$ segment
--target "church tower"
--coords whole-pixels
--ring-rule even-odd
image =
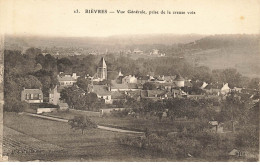
[[[107,79],[107,66],[104,58],[102,57],[98,65],[97,72],[97,77],[102,81]]]

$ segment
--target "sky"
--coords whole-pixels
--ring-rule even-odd
[[[258,34],[260,31],[260,0],[155,0],[126,0],[122,1],[116,0],[36,0],[0,0],[0,32],[7,34],[29,35],[79,37],[89,36],[96,37],[101,37],[117,35],[148,34],[167,34],[169,33],[176,34],[240,34],[244,33],[249,34]],[[183,15],[169,14],[155,14],[149,15],[148,11],[157,11],[161,12],[162,10],[167,11],[184,11],[186,12],[193,11],[197,14],[187,14]],[[145,10],[148,14],[117,14],[116,10]],[[110,12],[112,11],[116,13],[98,14],[90,14],[84,13],[84,9],[106,10]],[[77,9],[82,13],[73,13]]]

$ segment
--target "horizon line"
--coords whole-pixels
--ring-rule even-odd
[[[2,34],[2,36],[9,36],[26,37],[35,37],[52,38],[50,37],[57,38],[104,38],[119,37],[123,37],[140,36],[156,36],[160,35],[165,36],[170,35],[181,36],[190,35],[207,36],[225,35],[260,35],[260,33],[214,33],[210,34],[192,33],[140,33],[130,34],[132,33],[126,34],[118,34],[110,35],[96,36],[89,35],[79,36],[78,35],[72,36],[67,35],[61,36],[63,35],[57,35],[31,34],[17,34],[4,33],[6,34]]]

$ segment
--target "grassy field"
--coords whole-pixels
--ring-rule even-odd
[[[8,144],[3,148],[11,150],[13,143],[17,143],[16,148],[26,148],[38,149],[40,152],[30,153],[19,153],[9,154],[9,159],[23,161],[31,160],[54,161],[176,161],[176,158],[172,157],[169,155],[165,155],[155,152],[145,151],[142,149],[121,145],[117,142],[118,138],[126,136],[134,136],[130,134],[120,133],[97,129],[87,130],[82,136],[81,131],[73,132],[67,123],[53,121],[41,119],[20,114],[10,113],[4,113],[4,126],[7,127],[4,132],[4,137]],[[49,151],[53,150],[53,152]]]
[[[259,49],[260,48],[252,46],[254,47],[234,47],[218,49],[214,49],[202,50],[192,54],[192,55],[188,54],[185,56],[187,60],[193,63],[195,58],[197,60],[197,64],[201,66],[207,66],[211,69],[219,69],[234,68],[238,70],[241,74],[252,78],[253,77],[260,77],[259,70],[260,57],[259,54]]]
[[[149,117],[149,119],[142,117],[138,118],[130,117],[132,116],[120,117],[116,117],[110,116],[104,117],[100,117],[96,115],[90,115],[89,113],[85,113],[81,111],[77,112],[73,111],[74,112],[71,111],[67,112],[57,112],[47,113],[43,115],[59,117],[66,119],[72,119],[74,116],[79,115],[86,115],[90,117],[94,122],[100,125],[108,126],[113,127],[131,130],[139,131],[143,131],[147,128],[151,131],[157,131],[176,132],[177,130],[177,125],[181,125],[190,124],[194,122],[193,120],[191,121],[178,120],[172,121],[169,119],[164,117],[161,122],[157,117]]]

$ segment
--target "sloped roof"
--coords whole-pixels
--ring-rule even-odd
[[[160,75],[156,77],[153,77],[158,81],[164,81],[164,76],[160,76]]]
[[[189,81],[185,81],[184,84],[185,87],[192,87],[193,86],[191,82]]]
[[[217,83],[213,83],[215,84],[210,83],[212,84],[208,84],[204,89],[221,89],[222,85],[223,84]]]
[[[167,92],[163,91],[157,90],[147,90],[148,97],[154,97],[158,96],[157,97],[162,95]]]
[[[141,80],[149,80],[150,77],[148,76],[140,76],[136,79]]]
[[[204,82],[203,83],[200,88],[203,89],[208,86],[208,83]]]
[[[135,98],[139,97],[141,92],[139,91],[127,91],[127,94],[130,95],[130,96]]]
[[[170,82],[162,83],[155,82],[155,83],[157,87],[162,86],[166,86],[177,87],[175,83],[174,82]]]
[[[184,81],[185,80],[179,73],[174,80],[177,81]]]
[[[58,76],[58,81],[76,81],[76,79],[72,78],[74,77],[68,76]]]
[[[230,151],[228,155],[233,156],[235,156],[239,151],[237,149],[233,149],[231,152]]]
[[[115,80],[111,80],[111,89],[129,89],[128,84],[120,84],[116,83],[116,81]]]
[[[24,89],[23,92],[31,94],[37,94],[42,93],[41,89]]]
[[[138,84],[134,83],[129,83],[127,84],[129,89],[138,89]]]
[[[97,94],[98,95],[102,95],[100,96],[105,95],[111,95],[111,92],[107,90],[107,86],[105,85],[93,85],[93,92]]]
[[[171,82],[175,80],[174,79],[177,77],[175,76],[164,76],[164,80],[167,82]]]
[[[221,89],[221,90],[225,90],[230,89],[228,85],[228,83],[227,83],[225,84],[224,84],[222,88]]]
[[[111,98],[114,99],[124,99],[125,98],[125,94],[121,92],[112,92],[111,94]]]
[[[98,65],[98,67],[101,67],[106,68],[107,67],[104,57],[102,57]]]

